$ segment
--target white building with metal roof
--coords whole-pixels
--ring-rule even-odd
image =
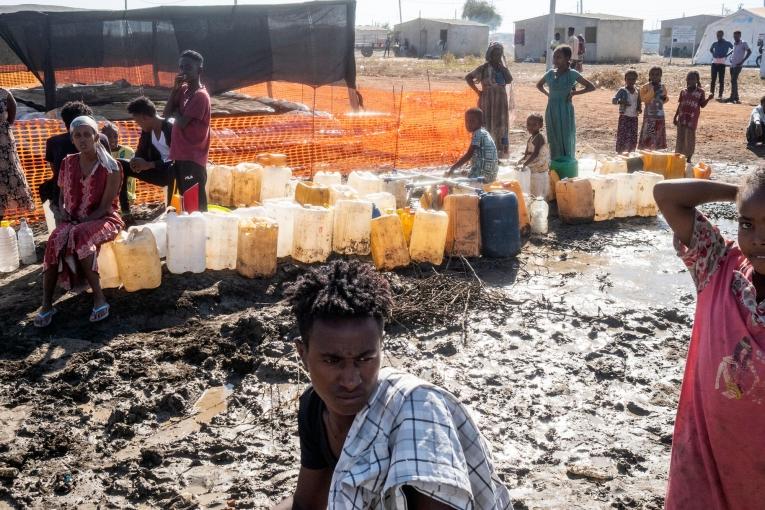
[[[586,41],[584,63],[622,63],[639,62],[642,54],[643,20],[607,14],[593,13],[574,14],[568,13],[556,13],[555,18],[555,32],[560,34],[562,44],[567,41],[568,28],[573,27],[576,35],[582,34]],[[515,61],[540,61],[550,48],[552,41],[548,40],[548,15],[515,22]]]
[[[400,46],[403,55],[421,58],[428,57],[440,57],[444,54],[449,53],[459,58],[469,55],[476,55],[483,56],[488,46],[489,29],[487,25],[467,20],[451,19],[417,18],[394,26],[394,36]]]

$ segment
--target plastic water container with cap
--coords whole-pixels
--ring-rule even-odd
[[[313,176],[313,181],[316,185],[320,185],[324,186],[328,188],[335,185],[342,185],[342,175],[338,172],[331,172],[319,171]]]
[[[241,219],[238,215],[208,212],[204,214],[206,226],[206,268],[212,270],[235,269],[237,262],[237,246],[239,231],[239,223]]]
[[[475,194],[470,195],[448,195],[444,200],[443,210],[448,214],[448,224],[445,248],[445,254],[452,256],[479,257],[481,250],[481,243],[479,197]]]
[[[409,247],[410,259],[416,262],[426,262],[435,265],[440,265],[443,259],[446,242],[449,219],[447,214],[443,211],[425,210],[417,210],[415,213],[411,239]]]
[[[131,292],[146,289],[153,289],[160,286],[162,273],[160,259],[156,241],[151,230],[146,228],[138,228],[130,231],[127,236],[120,236],[113,242],[113,248],[116,259],[120,277],[126,291]]]
[[[232,170],[232,183],[231,204],[235,206],[250,206],[256,204],[260,201],[261,191],[261,183],[263,168],[259,165],[255,163],[240,163]]]
[[[347,184],[358,192],[360,197],[365,198],[368,194],[381,192],[382,186],[382,182],[378,176],[368,171],[354,171],[349,175]]]
[[[277,256],[280,258],[290,256],[292,253],[293,237],[296,212],[302,207],[296,202],[284,199],[269,200],[264,202],[264,207],[266,212],[266,216],[275,220],[278,224],[278,233]]]
[[[521,251],[521,239],[518,206],[518,200],[514,192],[498,191],[492,191],[481,196],[480,203],[480,213],[482,248],[483,255],[488,257],[501,258],[514,256]]]
[[[237,258],[236,270],[239,274],[248,278],[271,277],[277,272],[278,223],[271,218],[261,217],[244,218],[240,221],[238,229]]]
[[[594,194],[594,204],[595,212],[594,221],[600,221],[610,220],[615,217],[617,196],[617,178],[611,175],[600,175],[589,178]]]
[[[637,215],[638,183],[641,178],[635,173],[630,174],[616,174],[613,176],[617,179],[616,194],[616,204],[615,217],[620,218],[633,217]]]
[[[348,255],[367,255],[370,251],[370,240],[373,203],[368,200],[341,200],[335,203],[333,225],[333,250],[338,253]]]
[[[383,213],[396,210],[396,199],[394,195],[387,192],[379,192],[375,193],[369,193],[363,199],[371,202]]]
[[[157,221],[137,226],[133,226],[128,229],[128,233],[129,233],[135,230],[148,229],[152,232],[157,246],[158,254],[160,258],[165,258],[167,254],[167,225],[165,221]]]
[[[295,209],[292,254],[293,259],[306,264],[326,261],[332,251],[333,209],[314,206],[306,206]]]
[[[549,207],[546,201],[543,197],[536,197],[532,203],[530,209],[530,216],[531,232],[535,234],[548,234],[548,223]]]
[[[206,187],[209,203],[224,206],[229,206],[233,204],[232,197],[234,184],[233,167],[225,165],[212,165],[208,167],[208,178]]]
[[[634,172],[638,177],[638,181],[636,205],[637,216],[646,217],[656,216],[658,212],[658,207],[653,196],[653,192],[655,184],[663,180],[663,176],[650,172]]]
[[[7,220],[0,222],[0,272],[12,272],[19,268],[20,264],[18,247],[16,233]]]
[[[399,267],[407,266],[410,262],[410,258],[407,243],[404,236],[401,220],[398,214],[390,214],[388,215],[383,215],[371,221],[371,252],[374,263],[378,270],[389,270]]]
[[[292,176],[292,169],[286,166],[286,156],[282,154],[270,154],[268,158],[259,158],[259,161],[264,161],[264,167],[262,171],[262,176],[260,194],[260,198],[261,202],[274,198],[283,198],[287,196],[288,192],[289,183]]]
[[[34,240],[34,235],[26,220],[22,218],[20,222],[20,226],[17,234],[18,246],[21,262],[26,265],[37,263],[37,258]]]
[[[168,270],[172,273],[179,274],[187,272],[200,273],[205,270],[206,254],[206,227],[203,215],[199,212],[177,214],[175,210],[171,208],[167,214],[167,254],[166,263]]]
[[[357,191],[351,187],[347,185],[332,185],[329,189],[329,205],[332,206],[339,200],[347,200],[358,199],[359,195]]]

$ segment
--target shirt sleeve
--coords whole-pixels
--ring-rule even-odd
[[[760,116],[757,107],[756,107],[752,110],[750,121],[756,124],[760,124],[761,122]]]
[[[69,173],[68,168],[73,160],[74,159],[71,155],[67,155],[62,161],[60,165],[58,177],[57,182],[57,186],[62,189],[64,188],[66,179],[66,175]]]
[[[396,491],[396,499],[403,498],[401,491],[404,486],[412,487],[435,501],[443,502],[456,509],[471,509],[473,501],[471,490],[470,470],[474,467],[467,460],[457,432],[460,426],[473,426],[469,422],[458,423],[458,417],[453,416],[442,395],[432,389],[419,388],[410,393],[395,420],[390,439],[390,466],[384,486]]]
[[[675,235],[674,242],[678,254],[688,269],[699,293],[702,291],[712,278],[728,251],[729,245],[720,232],[702,213],[696,211],[693,232],[690,245],[686,247]]]
[[[185,117],[199,120],[203,120],[206,118],[210,108],[210,102],[208,96],[204,93],[198,90],[188,102],[183,109],[182,115]]]
[[[304,392],[299,401],[298,420],[298,430],[300,442],[300,446],[301,466],[310,469],[317,470],[329,467],[321,452],[321,445],[320,434],[324,433],[320,422],[321,418],[321,408],[316,401],[318,397],[311,387]]]

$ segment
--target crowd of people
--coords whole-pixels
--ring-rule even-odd
[[[389,282],[368,264],[338,260],[306,272],[287,292],[301,334],[295,347],[312,383],[300,398],[297,418],[300,443],[300,469],[294,494],[277,508],[329,508],[512,509],[509,492],[496,474],[489,445],[465,407],[447,391],[401,371],[382,367],[385,324],[394,305]],[[678,180],[658,183],[654,194],[698,291],[698,305],[675,426],[666,508],[672,510],[695,508],[732,509],[759,508],[765,498],[760,455],[765,449],[765,281],[765,168],[748,175],[741,186],[709,181]],[[109,315],[109,304],[100,288],[97,261],[99,247],[117,236],[130,212],[131,181],[139,180],[183,195],[184,209],[206,210],[206,167],[210,141],[210,98],[202,83],[203,57],[192,50],[181,54],[178,74],[162,117],[150,99],[139,96],[126,109],[142,131],[136,151],[119,143],[119,131],[111,122],[99,127],[90,108],[79,101],[66,104],[60,113],[67,131],[47,140],[46,157],[54,176],[39,187],[40,197],[49,202],[57,221],[45,250],[43,303],[33,323],[40,328],[50,324],[56,312],[52,302],[56,284],[68,289],[85,282],[94,290],[90,321],[101,321]],[[525,120],[529,136],[520,164],[536,172],[548,172],[551,159],[576,157],[576,124],[572,97],[594,91],[594,85],[582,76],[579,48],[558,44],[553,53],[554,66],[536,85],[549,98],[546,115],[532,114]],[[513,82],[500,44],[488,48],[485,62],[465,78],[479,96],[478,107],[466,110],[465,127],[472,134],[469,148],[449,173],[470,162],[469,176],[491,182],[496,178],[499,157],[509,152],[507,85]],[[650,70],[648,83],[638,88],[636,71],[626,71],[623,86],[612,100],[619,107],[616,152],[666,148],[665,106],[669,96],[659,67]],[[0,209],[34,207],[20,164],[10,126],[15,118],[15,102],[8,91],[0,91]],[[676,150],[692,159],[700,110],[715,96],[704,93],[698,72],[689,72],[673,120],[678,129]],[[696,208],[712,201],[736,202],[739,215],[738,242],[727,240]],[[764,141],[765,96],[753,112],[747,136],[752,144]],[[735,53],[719,35],[712,54]],[[723,84],[716,62],[713,70],[723,95]],[[733,96],[737,102],[736,79],[732,70]]]
[[[88,320],[96,322],[109,317],[109,306],[101,289],[98,273],[98,254],[100,246],[114,239],[130,220],[130,204],[135,198],[135,181],[139,180],[153,185],[167,188],[168,204],[174,194],[180,194],[184,211],[207,210],[206,187],[206,169],[210,140],[210,98],[201,80],[204,64],[203,56],[189,49],[179,57],[179,69],[164,111],[165,117],[160,117],[153,102],[147,97],[136,98],[128,106],[127,111],[142,131],[136,151],[120,143],[118,127],[106,121],[100,129],[89,106],[79,101],[66,103],[60,111],[66,131],[46,140],[45,157],[53,176],[38,187],[40,200],[49,204],[56,225],[48,240],[43,262],[43,302],[34,320],[34,325],[41,328],[50,325],[56,312],[52,302],[56,285],[68,290],[87,285],[93,290],[93,307]],[[0,176],[7,181],[0,194],[0,212],[10,207],[29,209],[33,207],[30,191],[19,163],[14,140],[9,127],[15,116],[15,104],[9,92],[1,91],[0,112],[6,120],[0,123],[0,166]]]

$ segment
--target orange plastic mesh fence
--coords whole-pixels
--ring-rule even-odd
[[[467,147],[469,139],[464,127],[464,111],[475,104],[475,94],[470,91],[418,91],[414,92],[373,89],[362,90],[365,111],[352,113],[346,87],[323,87],[316,90],[315,103],[318,115],[302,112],[274,115],[251,115],[216,117],[211,121],[212,137],[209,159],[212,164],[232,164],[252,160],[260,152],[285,152],[295,175],[309,177],[320,170],[347,173],[355,169],[380,171],[452,164]],[[46,138],[63,131],[63,124],[56,120],[17,121],[14,126],[20,160],[39,207],[31,217],[42,218],[37,187],[52,174],[44,160]],[[314,90],[310,87],[293,84],[273,83],[272,97],[314,105]],[[122,143],[136,148],[139,134],[137,126],[131,121],[117,121]],[[163,199],[161,189],[138,181],[137,194],[139,202],[158,201]],[[254,96],[266,96],[268,87],[264,84],[240,90]],[[23,215],[18,211],[7,211],[6,217],[13,219]]]

